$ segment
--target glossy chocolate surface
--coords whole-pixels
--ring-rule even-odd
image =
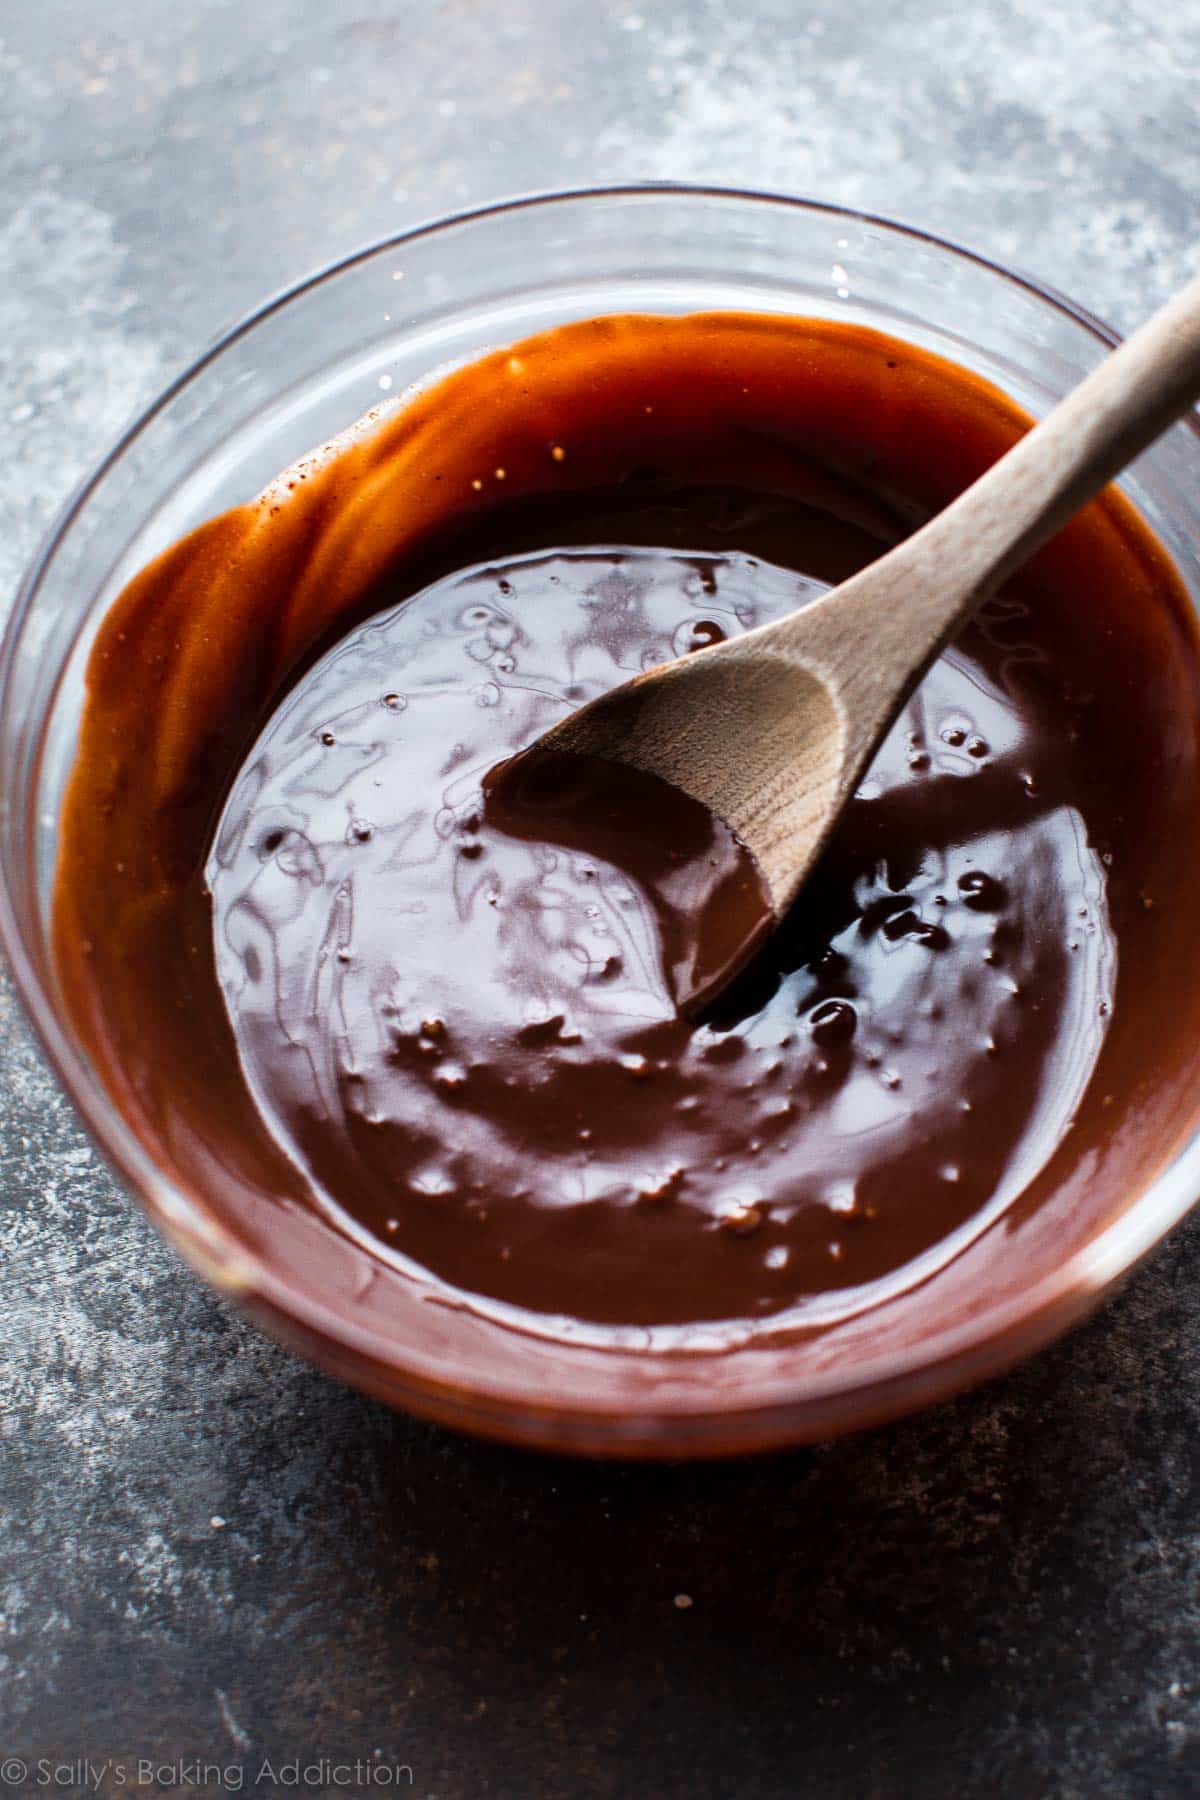
[[[101,632],[65,827],[56,912],[60,963],[81,1026],[145,1138],[191,1177],[319,1218],[395,1278],[433,1284],[468,1307],[592,1336],[726,1322],[743,1330],[827,1329],[885,1303],[918,1305],[967,1245],[1086,1192],[1099,1217],[1190,1114],[1197,1000],[1180,989],[1190,936],[1178,896],[1197,891],[1197,661],[1176,579],[1152,538],[1115,495],[1095,506],[995,600],[933,670],[885,745],[794,915],[711,1014],[681,1015],[698,921],[748,893],[736,846],[651,795],[631,841],[628,799],[591,773],[572,804],[546,769],[516,807],[486,777],[566,711],[638,670],[780,614],[861,566],[1001,452],[1021,422],[991,391],[919,352],[847,327],[732,318],[598,321],[562,329],[454,375],[336,456],[188,539],[130,587]]]

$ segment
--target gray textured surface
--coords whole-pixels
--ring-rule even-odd
[[[355,1755],[411,1764],[416,1792],[434,1795],[1182,1795],[1200,1791],[1199,1228],[1186,1228],[1094,1324],[1007,1381],[919,1421],[820,1452],[710,1470],[594,1470],[477,1446],[388,1415],[309,1370],[249,1330],[178,1267],[85,1145],[5,990],[0,995],[0,1240],[6,1273],[0,1356],[0,1754],[59,1759],[147,1758],[214,1758],[252,1780],[263,1757]],[[1125,326],[1167,293],[1194,258],[1200,5],[1132,0],[856,0],[805,8],[794,0],[442,3],[8,0],[0,11],[0,588],[6,600],[53,509],[128,414],[234,313],[322,260],[420,217],[530,186],[636,176],[701,177],[793,189],[900,213],[1032,269]]]

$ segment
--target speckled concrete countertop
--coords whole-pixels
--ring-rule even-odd
[[[180,1268],[86,1145],[5,988],[0,993],[0,1252],[5,1263],[0,1368],[0,1792],[136,1787],[138,1758],[164,1766],[142,1786],[209,1790],[374,1792],[397,1764],[401,1791],[457,1796],[1164,1796],[1200,1792],[1200,1219],[1182,1231],[1095,1323],[1015,1376],[917,1422],[817,1452],[716,1469],[591,1469],[478,1446],[392,1416],[309,1370],[246,1327]],[[669,175],[786,188],[907,216],[1037,272],[1125,327],[1167,294],[1196,258],[1198,0],[978,0],[739,0],[583,0],[261,1],[9,0],[0,14],[0,595],[6,603],[51,513],[128,415],[234,314],[326,258],[440,211],[538,185]]]

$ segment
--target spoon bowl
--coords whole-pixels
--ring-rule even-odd
[[[772,913],[780,917],[825,843],[839,798],[848,781],[849,739],[836,688],[815,668],[776,649],[772,627],[765,627],[766,649],[754,634],[694,652],[682,660],[643,674],[578,711],[540,740],[542,747],[619,760],[684,789],[731,826],[752,851]],[[763,730],[767,720],[776,722],[773,734]]]

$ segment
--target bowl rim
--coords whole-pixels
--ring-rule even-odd
[[[805,1412],[837,1400],[854,1416],[842,1430],[911,1409],[883,1398],[902,1381],[921,1384],[913,1406],[960,1389],[1039,1347],[1098,1300],[1106,1288],[1129,1271],[1190,1211],[1200,1193],[1200,1128],[1098,1235],[1023,1294],[980,1309],[951,1331],[933,1332],[905,1350],[865,1359],[848,1372],[794,1373],[765,1383],[760,1397],[724,1402],[719,1391],[656,1403],[650,1387],[643,1400],[582,1390],[562,1397],[475,1369],[469,1387],[439,1371],[435,1358],[397,1354],[382,1333],[362,1326],[231,1238],[204,1213],[201,1195],[166,1176],[117,1108],[61,1018],[20,925],[5,861],[0,856],[0,942],[22,1005],[55,1077],[97,1148],[185,1261],[296,1348],[337,1364],[343,1377],[411,1410],[490,1435],[571,1448],[560,1435],[575,1425],[606,1434],[614,1450],[652,1449],[651,1439],[708,1427],[738,1448],[795,1438]],[[0,641],[0,716],[8,710],[21,634],[49,566],[95,491],[159,415],[224,353],[297,299],[379,256],[463,227],[560,206],[653,197],[737,202],[870,226],[976,266],[1080,326],[1107,350],[1121,341],[1110,325],[1050,285],[936,232],[873,211],[779,191],[667,180],[649,180],[532,191],[461,209],[377,238],[277,290],[218,333],[131,421],[61,506],[19,584]],[[0,829],[10,835],[14,816],[11,797],[0,795]],[[1192,411],[1183,423],[1200,439],[1200,415]],[[613,1349],[612,1356],[639,1358],[642,1352]],[[367,1359],[368,1369],[345,1364],[346,1357]],[[37,752],[40,760],[45,720],[39,722]]]

